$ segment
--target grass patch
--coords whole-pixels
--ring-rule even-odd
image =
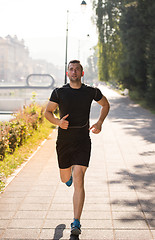
[[[11,154],[6,154],[5,159],[4,157],[3,161],[0,161],[0,172],[1,176],[0,187],[0,192],[4,189],[5,185],[5,182],[8,176],[10,176],[18,166],[20,166],[23,162],[27,160],[37,148],[40,143],[45,139],[48,138],[49,134],[51,133],[53,128],[55,128],[55,126],[53,125],[45,119],[44,118],[44,122],[39,126],[38,130],[34,132],[32,136],[27,139],[26,143],[25,143],[14,151],[14,153],[10,155]]]

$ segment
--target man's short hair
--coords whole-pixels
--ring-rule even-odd
[[[83,67],[80,62],[79,60],[71,60],[68,64],[68,68],[69,70],[69,65],[72,63],[78,63],[80,65],[81,69],[81,74],[83,71]]]

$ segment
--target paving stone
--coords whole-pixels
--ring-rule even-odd
[[[52,187],[48,185],[47,186],[45,185],[36,185],[32,187],[31,190],[32,191],[41,191],[45,192],[43,191],[48,192],[46,191],[53,193],[53,188],[54,188],[55,190],[56,187],[54,185],[52,189]]]
[[[16,204],[20,203],[23,199],[24,198],[20,198],[12,197],[14,198],[11,197],[9,198],[1,198],[0,200],[0,204]]]
[[[46,211],[19,211],[15,214],[14,218],[17,219],[17,218],[20,219],[41,219],[45,218],[46,214]]]
[[[109,211],[110,213],[110,204],[106,203],[108,204],[100,203],[102,201],[96,201],[96,203],[88,203],[86,202],[84,206],[84,211]],[[95,202],[94,200],[93,202]]]
[[[46,219],[43,226],[44,229],[63,229],[68,228],[69,230],[71,225],[72,219],[67,219],[69,220],[65,219],[66,220],[58,219]]]
[[[83,211],[81,219],[83,220],[86,219],[92,219],[97,220],[104,219],[102,220],[107,219],[107,220],[111,219],[111,212],[109,211]]]
[[[26,190],[25,192],[23,191],[24,192],[18,191],[20,192],[16,191],[11,191],[13,192],[9,191],[5,191],[4,193],[3,191],[3,196],[2,194],[3,198],[21,198],[26,196],[27,192]]]
[[[23,202],[23,203],[27,204],[25,203],[32,203],[39,204],[46,203],[47,204],[51,202],[51,197],[47,196],[36,196],[38,197],[32,196],[34,197],[26,197]]]
[[[119,240],[132,240],[130,239],[135,240],[152,240],[152,235],[150,231],[148,230],[135,230],[131,229],[133,230],[129,230],[125,229],[127,230],[115,230],[115,234],[116,238],[114,239]]]
[[[89,240],[111,240],[115,239],[113,237],[113,231],[111,230],[105,230],[99,229],[101,230],[97,229],[99,230],[93,229],[85,229],[82,233],[80,237],[80,239]]]
[[[114,191],[116,192],[112,191],[110,193],[110,198],[111,200],[126,199],[124,200],[129,199],[132,201],[133,201],[133,199],[137,200],[137,196],[135,192],[133,191],[131,192],[127,191],[129,192],[124,192],[118,191],[120,192]]]
[[[83,231],[85,229],[112,229],[112,220],[86,220],[82,219],[81,222],[82,227]],[[53,219],[55,220],[51,219],[46,219],[44,224],[43,228],[49,229],[51,228],[55,228],[57,227],[62,228],[61,225],[66,226],[66,228],[70,229],[70,227],[72,220],[61,220]]]
[[[70,236],[70,229],[65,229],[57,228],[55,229],[42,229],[42,231],[40,235],[40,238],[38,238],[43,240],[49,239],[63,239],[68,240]]]
[[[14,186],[9,185],[7,188],[7,191],[10,192],[24,192],[29,190],[30,186],[24,186],[23,188],[22,184],[18,186],[14,185]]]
[[[20,203],[16,204],[12,203],[0,203],[0,212],[3,211],[7,211],[5,210],[10,211],[14,211],[18,209],[20,205]]]
[[[155,220],[155,211],[147,211],[149,212],[145,211],[144,213],[147,219],[151,219]]]
[[[152,200],[145,202],[144,201],[140,201],[141,203],[141,208],[142,208],[144,212],[149,212],[150,210],[150,212],[155,210],[155,204],[150,201]]]
[[[143,213],[139,211],[135,212],[137,211],[134,212],[130,211],[131,212],[123,211],[125,212],[121,211],[123,212],[116,211],[114,211],[112,212],[113,218],[113,219],[128,220],[144,220],[145,218]]]
[[[127,212],[131,211],[132,212],[141,211],[141,207],[138,203],[137,206],[135,203],[135,206],[130,205],[132,206],[125,204],[127,205],[122,204],[118,205],[113,204],[111,205],[112,207],[112,211],[126,211],[124,212],[128,211]]]
[[[88,220],[89,219],[85,220],[84,219],[81,221],[82,227],[83,230],[88,229],[92,229],[96,230],[98,229],[99,231],[105,229],[113,229],[112,222],[112,220],[106,220],[108,219],[104,220],[106,219],[102,220],[104,219],[100,220],[97,219],[93,220],[94,219]]]
[[[9,220],[7,219],[0,219],[0,229],[5,229],[9,222]]]
[[[149,225],[150,229],[151,229],[155,230],[155,220],[153,219],[147,219],[147,221]]]
[[[47,215],[47,219],[73,219],[73,212],[71,211],[49,211]]]
[[[41,211],[48,210],[48,209],[50,205],[50,203],[48,204],[41,203],[37,204],[38,203],[34,204],[36,203],[31,203],[25,204],[27,203],[22,203],[19,208],[18,210],[21,211],[25,211],[23,210],[28,211],[28,210],[37,211],[35,210]]]
[[[27,197],[51,197],[52,198],[54,196],[55,190],[54,188],[52,192],[52,190],[50,191],[32,191],[27,194]]]
[[[32,240],[30,239],[36,240],[40,232],[40,229],[7,229],[3,235],[2,234],[2,239],[25,239]]]
[[[1,237],[4,233],[5,232],[4,229],[0,229],[0,239],[2,239],[2,237]]]
[[[136,220],[130,219],[124,219],[119,220],[116,220],[112,221],[114,222],[114,228],[117,229],[135,229],[140,230],[138,229],[148,230],[148,226],[145,220],[139,220],[141,219]]]
[[[9,211],[6,209],[2,209],[5,211],[0,211],[0,219],[5,220],[6,219],[10,219],[14,216],[15,212],[16,211]]]
[[[60,204],[62,203],[57,204],[53,203],[50,208],[50,210],[54,210],[59,211],[57,210],[62,211],[73,211],[73,204],[71,203],[66,204],[68,203],[64,203]]]
[[[151,234],[153,235],[153,240],[155,239],[155,230],[151,230]]]
[[[38,228],[40,229],[43,223],[43,220],[37,219],[13,219],[10,224],[9,224],[7,228],[10,229],[26,229],[24,228],[29,229],[38,229]]]
[[[95,191],[96,192],[88,191],[86,188],[85,192],[86,190],[86,201],[88,199],[89,201],[90,197],[94,196],[92,197],[96,198],[100,198],[107,199],[108,198],[109,200],[109,192],[107,191],[97,191],[99,192]]]
[[[97,198],[89,196],[91,197],[87,198],[86,199],[85,203],[86,205],[89,204],[99,204],[101,206],[102,205],[106,205],[104,206],[109,207],[107,205],[109,204],[109,200],[107,203],[107,199],[103,197],[101,198],[102,197],[98,198],[100,197]]]

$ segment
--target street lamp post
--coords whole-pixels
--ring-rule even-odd
[[[66,44],[65,59],[65,85],[67,82],[67,74],[66,76],[67,68],[67,60],[68,46],[68,20],[69,10],[67,10],[67,17],[66,32]],[[81,6],[84,7],[88,4],[83,0],[81,3]]]
[[[67,82],[67,74],[66,76],[67,68],[67,58],[68,44],[68,15],[69,11],[67,9],[67,20],[66,33],[66,46],[65,59],[65,85]]]

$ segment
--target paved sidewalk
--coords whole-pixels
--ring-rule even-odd
[[[102,91],[110,101],[111,105],[111,111],[103,126],[102,132],[98,135],[91,134],[92,142],[92,153],[90,166],[86,173],[85,183],[86,193],[86,199],[81,221],[82,227],[82,233],[79,239],[92,240],[151,240],[155,239],[155,192],[154,184],[155,176],[155,116],[146,111],[134,104],[126,97],[122,97],[107,88],[101,87]],[[55,149],[56,129],[50,137],[7,187],[3,194],[0,195],[0,240],[9,239],[20,240],[24,239],[33,240],[46,239],[51,240],[66,239],[70,239],[70,224],[73,218],[72,205],[72,201],[73,187],[67,188],[64,184],[60,182]],[[91,117],[91,122],[95,121],[99,113],[99,108],[94,102]]]

